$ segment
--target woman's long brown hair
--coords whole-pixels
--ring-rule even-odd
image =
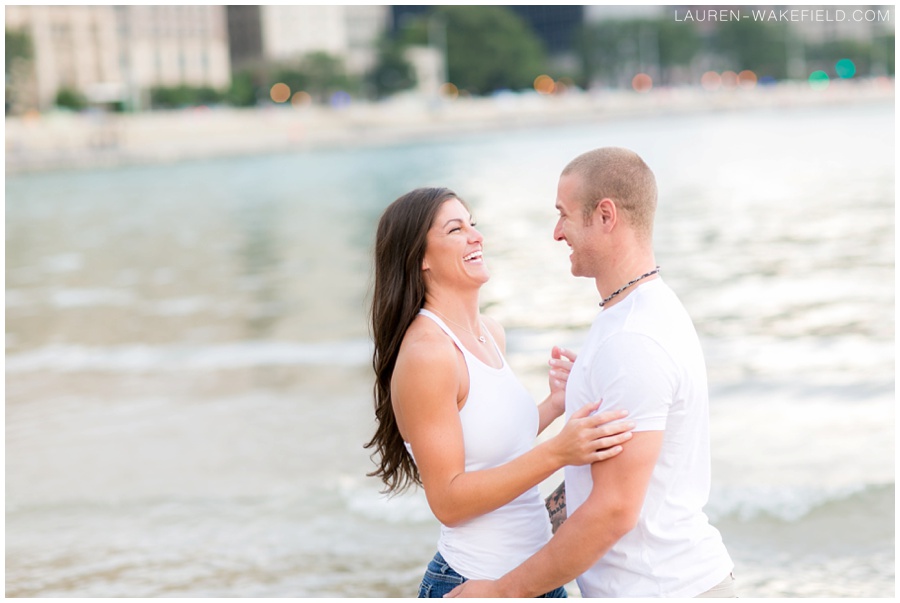
[[[375,277],[370,318],[374,343],[373,366],[375,373],[374,398],[377,427],[374,435],[364,448],[374,448],[371,457],[379,467],[367,475],[380,477],[385,485],[385,492],[401,492],[413,485],[422,485],[417,468],[402,439],[392,407],[391,380],[401,344],[407,330],[425,301],[425,285],[422,267],[426,246],[426,236],[442,204],[449,199],[458,199],[454,192],[445,188],[418,188],[400,197],[385,209],[377,228],[374,256]]]

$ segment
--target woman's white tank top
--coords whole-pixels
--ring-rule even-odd
[[[503,465],[533,448],[539,425],[539,414],[533,398],[515,376],[493,339],[491,340],[502,360],[501,368],[493,368],[471,354],[443,321],[431,312],[421,308],[420,313],[435,321],[451,338],[464,355],[469,375],[469,390],[467,399],[459,414],[464,438],[466,471],[476,471]],[[520,564],[547,543],[552,534],[548,513],[539,490],[536,485],[502,507],[454,527],[442,526],[438,550],[450,566],[464,577],[471,579],[497,579]]]

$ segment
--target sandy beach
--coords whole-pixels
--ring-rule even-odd
[[[880,102],[894,98],[894,79],[880,78],[866,81],[835,81],[824,90],[814,90],[805,82],[709,91],[701,88],[656,89],[646,93],[623,91],[570,92],[557,96],[509,93],[488,98],[430,99],[419,97],[399,97],[383,103],[356,103],[339,109],[317,106],[272,105],[249,109],[206,107],[118,115],[103,112],[33,114],[5,119],[6,173],[143,164],[229,156],[236,156],[332,148],[386,145],[516,128],[598,122],[638,116]]]

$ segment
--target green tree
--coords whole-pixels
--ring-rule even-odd
[[[405,50],[409,47],[400,41],[392,39],[386,36],[379,41],[376,64],[366,77],[367,81],[378,98],[383,98],[415,86],[417,82],[414,68],[405,57]]]
[[[210,87],[199,87],[184,85],[169,87],[155,87],[150,89],[151,104],[152,108],[174,108],[214,104],[221,102],[224,98],[224,94]]]
[[[603,21],[586,25],[578,35],[576,47],[581,60],[583,85],[589,85],[600,80],[608,85],[627,85],[638,71],[657,72],[662,84],[672,83],[674,68],[689,66],[702,47],[702,41],[694,25],[667,19],[629,19]]]
[[[588,87],[597,81],[604,81],[610,85],[615,84],[626,53],[625,42],[626,37],[622,35],[620,22],[609,20],[585,25],[576,36],[576,47],[582,68],[581,83],[582,87]]]
[[[86,97],[75,89],[64,87],[58,90],[55,100],[56,107],[64,108],[76,111],[79,111],[87,107],[88,103]]]
[[[6,94],[5,107],[5,112],[21,111],[34,102],[28,100],[29,94],[29,85],[33,78],[33,47],[30,35],[24,30],[17,30],[5,29],[5,90]]]
[[[317,95],[323,100],[335,93],[340,91],[354,94],[359,92],[360,86],[359,80],[348,75],[341,59],[323,52],[315,52],[306,55],[301,62],[300,69],[309,79],[309,85],[313,97]]]
[[[719,68],[737,71],[748,69],[753,71],[760,77],[770,76],[780,80],[787,76],[787,51],[789,38],[792,34],[787,23],[763,22],[737,20],[720,22],[710,40],[713,53],[719,57]]]
[[[258,79],[252,71],[246,70],[234,74],[229,89],[225,94],[224,99],[228,104],[239,107],[247,107],[256,105],[258,96]]]
[[[9,75],[14,64],[18,61],[30,61],[33,57],[33,47],[31,39],[28,33],[23,30],[17,30],[5,29],[5,73]]]
[[[893,77],[895,73],[895,33],[890,33],[873,39],[873,63],[879,64],[879,70],[884,69],[887,73],[874,73],[874,75],[887,75]]]
[[[420,44],[444,45],[439,50],[446,51],[447,79],[459,88],[474,94],[485,94],[502,89],[530,89],[535,78],[546,70],[545,50],[539,38],[517,14],[505,6],[450,5],[436,7],[415,21],[404,34],[405,41]],[[435,36],[441,37],[441,42],[436,44]]]
[[[659,65],[661,69],[663,83],[675,83],[670,80],[670,73],[672,69],[680,67],[689,67],[702,48],[702,40],[694,24],[680,23],[676,22],[672,19],[662,19],[655,22],[658,48]]]
[[[835,65],[838,60],[849,59],[854,63],[857,75],[866,74],[872,72],[872,61],[873,49],[871,43],[848,39],[829,41],[807,47],[805,54],[807,67],[810,71],[817,70],[823,70],[831,76],[835,76]]]
[[[332,95],[337,92],[345,92],[349,94],[359,93],[360,82],[348,75],[341,59],[325,52],[314,52],[306,55],[296,64],[283,64],[275,68],[269,78],[269,87],[278,82],[285,83],[290,88],[292,92],[305,91],[314,99],[319,102],[327,102]]]

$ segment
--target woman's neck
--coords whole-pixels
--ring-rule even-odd
[[[426,292],[424,309],[433,311],[466,328],[477,331],[480,324],[479,299],[476,291],[473,295],[463,295],[458,292],[451,293],[445,292]]]

